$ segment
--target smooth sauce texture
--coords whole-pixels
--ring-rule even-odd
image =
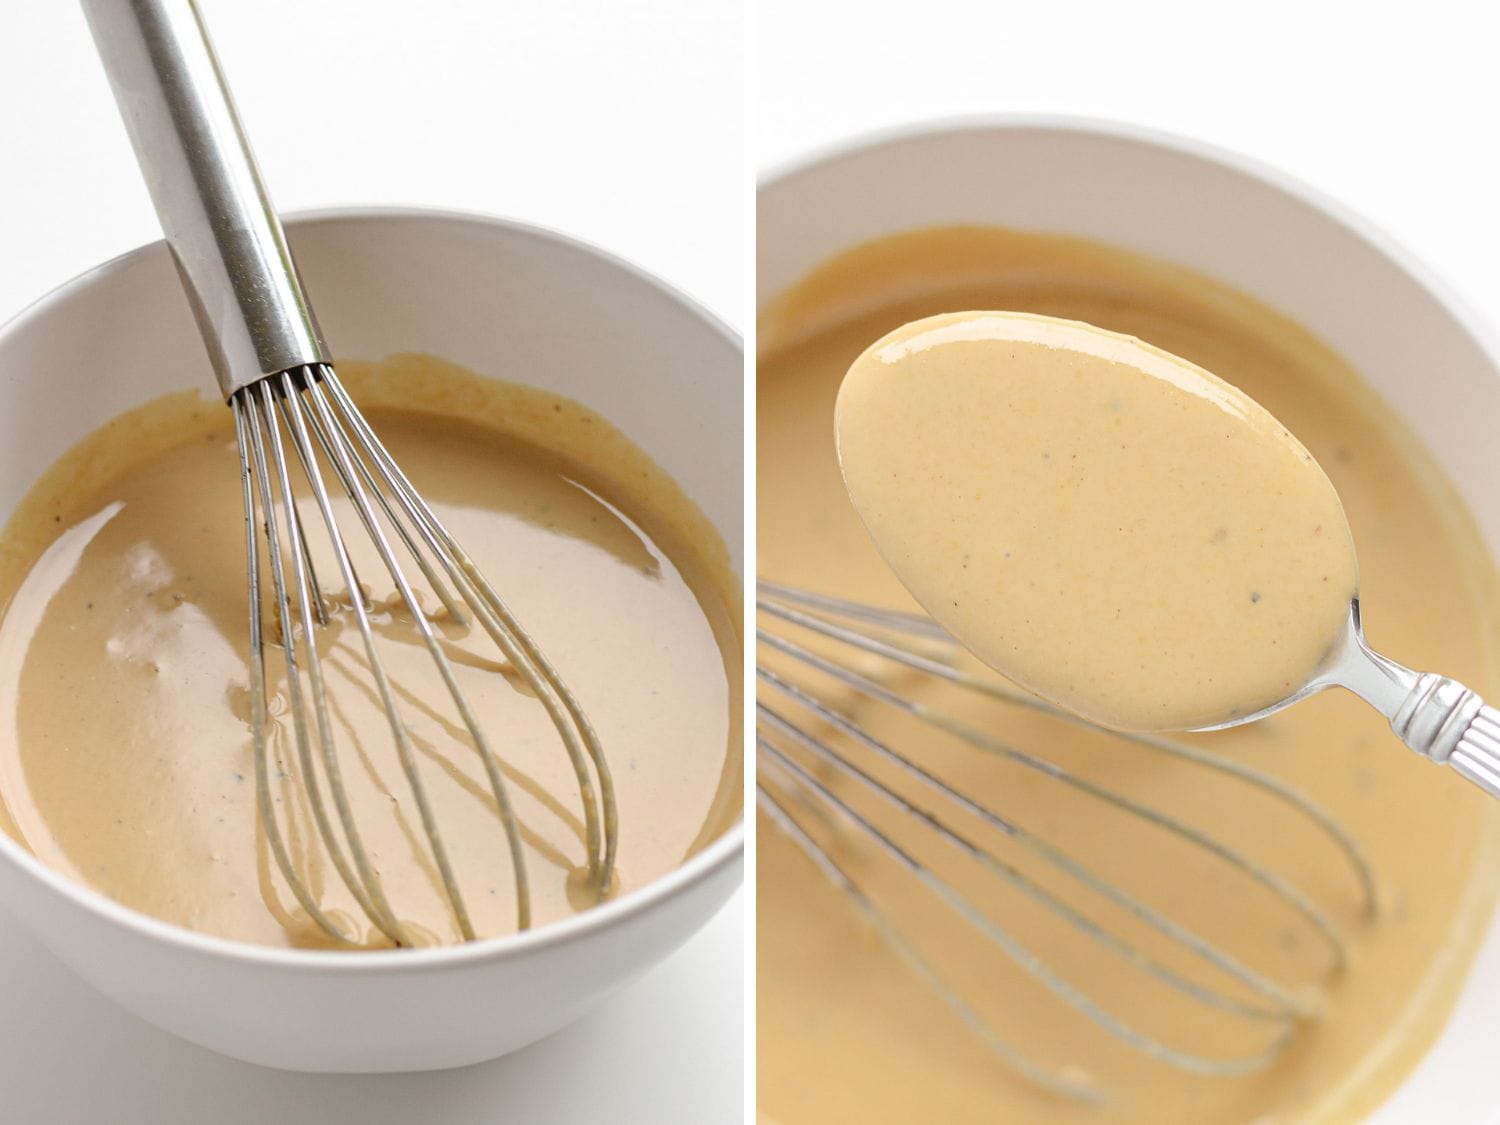
[[[1058,1100],[1010,1072],[918,979],[797,845],[763,815],[758,822],[758,1084],[762,1120],[780,1125],[1033,1122],[1122,1125],[1348,1122],[1364,1116],[1404,1077],[1444,1020],[1495,898],[1498,811],[1480,792],[1402,749],[1375,712],[1345,693],[1325,693],[1251,727],[1179,738],[1302,788],[1363,844],[1378,878],[1383,908],[1378,922],[1364,916],[1350,869],[1327,839],[1262,792],[1122,739],[870,665],[906,695],[987,731],[995,738],[1208,830],[1308,893],[1349,937],[1350,969],[1329,977],[1329,951],[1307,924],[1223,864],[1036,771],[977,751],[802,673],[801,681],[956,786],[1280,982],[1317,988],[1325,1006],[1269,1071],[1232,1080],[1184,1074],[1118,1044],[1059,1003],[843,822],[818,818],[771,769],[762,776],[995,1028],[1040,1063],[1088,1076],[1117,1099],[1103,1111]],[[1082,321],[1138,337],[1215,372],[1263,404],[1307,445],[1337,489],[1359,548],[1361,597],[1382,608],[1370,621],[1371,642],[1495,691],[1497,619],[1491,568],[1474,527],[1431,463],[1343,361],[1302,329],[1249,298],[1190,272],[1092,243],[1020,232],[955,227],[902,235],[855,250],[811,275],[762,316],[758,386],[758,571],[769,579],[908,610],[916,604],[879,555],[847,496],[834,449],[834,405],[841,379],[869,343],[905,323],[953,309],[1005,308]],[[840,791],[1074,984],[1146,1030],[1218,1058],[1264,1045],[1266,1031],[1177,999],[960,856],[851,783]],[[998,833],[987,835],[998,855],[1194,979],[1216,979]],[[841,742],[867,768],[880,770],[874,756]]]
[[[9,602],[0,630],[0,784],[13,833],[47,864],[133,908],[207,933],[271,945],[322,945],[327,941],[283,885],[257,824],[249,722],[246,581],[238,461],[228,410],[189,393],[145,407],[88,440],[35,488],[6,530],[0,568]],[[617,894],[642,886],[675,867],[730,825],[740,810],[738,597],[718,539],[674,483],[604,421],[568,399],[480,379],[428,357],[398,357],[380,365],[340,364],[340,373],[401,465],[566,678],[601,736],[618,790],[621,830]],[[516,899],[506,844],[478,755],[455,735],[459,722],[432,661],[351,509],[338,509],[360,579],[371,589],[374,625],[466,903],[481,937],[513,931]],[[542,709],[479,627],[461,628],[433,613],[447,652],[502,761],[525,840],[537,924],[559,919],[598,900],[586,888],[578,782]],[[358,823],[398,916],[428,943],[457,939],[347,604],[318,635],[343,769]],[[369,945],[384,944],[318,847],[298,764],[279,649],[267,649],[275,798],[294,859],[325,909]],[[313,555],[326,592],[338,593],[331,554]]]
[[[1135,339],[1074,321],[1007,312],[961,312],[923,318],[888,333],[856,358],[842,384],[834,414],[839,457],[849,495],[883,557],[927,611],[984,662],[1037,694],[1102,725],[1121,730],[1179,730],[1217,724],[1283,700],[1311,678],[1342,633],[1358,583],[1354,548],[1338,496],[1319,465],[1283,425],[1245,394],[1203,369]]]

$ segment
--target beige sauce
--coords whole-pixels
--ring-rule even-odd
[[[238,456],[227,409],[188,393],[143,408],[87,440],[34,488],[5,530],[0,589],[9,603],[0,630],[0,787],[14,834],[44,862],[129,906],[202,932],[272,945],[320,945],[325,940],[282,883],[257,824],[248,713],[246,583]],[[484,380],[427,357],[399,357],[380,365],[340,364],[340,373],[405,471],[561,671],[600,734],[619,793],[619,892],[629,892],[668,872],[730,825],[741,809],[738,595],[719,540],[676,485],[605,421],[568,399]],[[419,763],[476,929],[483,937],[515,929],[515,894],[505,840],[478,756],[452,734],[458,721],[433,664],[351,510],[341,505],[340,520],[375,603],[374,626],[417,746]],[[525,837],[537,923],[563,918],[594,900],[581,891],[584,851],[577,781],[541,707],[507,671],[484,632],[439,621],[450,658],[503,763]],[[457,938],[361,650],[358,631],[346,609],[318,637],[355,816],[398,915],[429,942]],[[318,847],[297,765],[283,672],[275,648],[267,655],[277,807],[296,862],[324,907],[371,945],[383,944]],[[338,574],[330,556],[314,555],[326,588]]]
[[[1088,1076],[1118,1099],[1104,1111],[1065,1104],[1010,1072],[912,973],[794,843],[762,816],[758,832],[758,1064],[761,1113],[782,1125],[1021,1122],[1240,1123],[1347,1121],[1364,1115],[1402,1079],[1444,1020],[1495,895],[1497,810],[1476,789],[1400,748],[1380,717],[1355,698],[1330,692],[1247,729],[1181,737],[1304,788],[1363,843],[1376,870],[1384,905],[1379,921],[1365,919],[1350,870],[1325,838],[1271,800],[1231,780],[1019,708],[972,698],[902,675],[900,689],[1023,748],[1213,832],[1308,892],[1350,938],[1350,970],[1330,977],[1328,950],[1304,923],[1226,867],[1039,774],[963,746],[876,706],[840,700],[881,737],[916,753],[929,768],[1283,983],[1317,988],[1325,1009],[1269,1071],[1233,1080],[1189,1076],[1121,1046],[1061,1005],[847,827],[824,822],[791,797],[791,806],[997,1030],[1040,1063]],[[844,489],[834,448],[834,404],[842,376],[871,342],[907,322],[955,309],[1004,308],[1082,321],[1138,337],[1213,371],[1263,404],[1307,445],[1337,489],[1359,548],[1361,594],[1382,609],[1370,622],[1373,644],[1494,690],[1497,623],[1490,567],[1456,498],[1394,419],[1335,353],[1271,310],[1198,275],[1090,243],[1014,232],[954,228],[891,238],[836,260],[778,302],[762,320],[758,405],[758,571],[768,578],[905,609],[915,604],[873,547]],[[941,870],[1070,981],[1169,1043],[1219,1057],[1265,1045],[1265,1033],[1174,998],[1020,896],[952,861]],[[1100,921],[1200,979],[1214,979],[995,834],[984,842]],[[947,854],[901,818],[866,798],[860,807],[936,867]]]
[[[1146,343],[1077,322],[1017,313],[973,312],[925,317],[883,336],[856,359],[843,382],[834,412],[840,464],[852,501],[884,558],[920,603],[976,656],[1039,695],[1108,727],[1127,730],[1174,730],[1214,725],[1282,700],[1310,679],[1342,632],[1358,582],[1354,551],[1338,495],[1311,455],[1262,406],[1214,375]]]

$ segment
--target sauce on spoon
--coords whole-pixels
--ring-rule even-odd
[[[839,460],[851,499],[885,561],[934,618],[986,663],[1034,693],[1105,726],[1127,730],[1188,729],[1220,723],[1280,701],[1314,675],[1343,630],[1359,582],[1353,542],[1337,493],[1312,456],[1274,417],[1243,393],[1201,368],[1136,339],[1074,321],[1004,311],[936,315],[904,325],[870,346],[852,365],[840,389],[835,413]]]

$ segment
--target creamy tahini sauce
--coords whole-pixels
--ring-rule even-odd
[[[921,604],[976,656],[1039,695],[1116,730],[1171,730],[1213,725],[1281,700],[1312,677],[1343,630],[1358,581],[1353,544],[1337,493],[1314,459],[1277,419],[1239,390],[1205,370],[1138,340],[1078,322],[1019,313],[961,312],[922,318],[883,336],[856,359],[842,383],[835,414],[839,458],[850,497],[884,558]]]
[[[1036,985],[845,825],[789,803],[1000,1032],[1039,1061],[1088,1075],[1119,1098],[1105,1111],[1064,1104],[1009,1072],[894,954],[806,856],[763,817],[758,834],[758,1059],[760,1112],[778,1125],[1031,1122],[1231,1125],[1359,1119],[1404,1077],[1445,1018],[1495,895],[1497,809],[1478,791],[1399,747],[1381,718],[1354,697],[1329,692],[1246,729],[1180,737],[1302,787],[1365,845],[1379,881],[1385,909],[1377,922],[1362,917],[1352,876],[1325,839],[1247,787],[1067,724],[900,674],[899,690],[1026,750],[1212,831],[1322,902],[1351,939],[1351,969],[1323,984],[1325,1010],[1269,1072],[1232,1080],[1187,1076],[1118,1045]],[[1189,359],[1253,396],[1305,443],[1337,489],[1359,548],[1361,596],[1381,611],[1369,621],[1374,644],[1495,691],[1497,619],[1490,566],[1472,523],[1430,462],[1337,354],[1273,311],[1202,276],[1089,242],[966,227],[913,233],[866,246],[812,274],[761,318],[758,388],[758,572],[772,579],[909,610],[917,605],[875,549],[845,490],[834,448],[834,405],[842,377],[872,341],[908,322],[955,309],[1004,308],[1098,324]],[[974,750],[876,706],[836,693],[833,701],[947,779],[1277,979],[1293,985],[1325,981],[1328,953],[1307,927],[1220,864],[1037,773]],[[973,874],[925,832],[849,784],[842,791],[888,831],[957,880],[962,890],[1075,984],[1170,1042],[1220,1056],[1264,1044],[1264,1032],[1176,1000],[988,874]],[[994,834],[997,852],[1192,976],[1203,970]]]
[[[0,539],[0,589],[8,603],[0,628],[0,782],[9,830],[47,864],[129,906],[202,932],[272,945],[321,945],[326,940],[282,884],[257,825],[249,724],[246,582],[238,458],[228,410],[189,392],[145,407],[88,439],[31,491]],[[599,733],[612,767],[620,807],[619,894],[672,870],[732,823],[741,809],[738,592],[720,541],[679,488],[608,423],[569,399],[481,379],[427,357],[339,368],[400,464],[567,679]],[[453,736],[459,722],[433,664],[352,510],[337,505],[358,573],[375,601],[374,624],[475,929],[484,937],[515,928],[515,896],[506,844],[478,756]],[[580,873],[585,854],[576,779],[540,705],[505,668],[487,634],[437,618],[446,650],[503,764],[524,834],[537,924],[563,917],[595,901]],[[364,658],[358,631],[345,608],[318,636],[343,766],[358,824],[398,916],[426,942],[457,939]],[[372,946],[385,941],[359,910],[318,845],[298,769],[283,672],[274,646],[267,652],[276,798],[290,849],[323,908]],[[314,555],[326,587],[337,578],[330,555]]]

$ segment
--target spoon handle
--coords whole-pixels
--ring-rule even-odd
[[[1491,794],[1500,796],[1500,711],[1486,705],[1472,721],[1449,758],[1449,764],[1461,774]]]
[[[1446,764],[1493,796],[1500,796],[1500,711],[1483,703],[1478,694],[1454,680],[1431,673],[1418,675],[1409,693],[1391,718],[1391,729],[1411,748],[1436,762]]]

